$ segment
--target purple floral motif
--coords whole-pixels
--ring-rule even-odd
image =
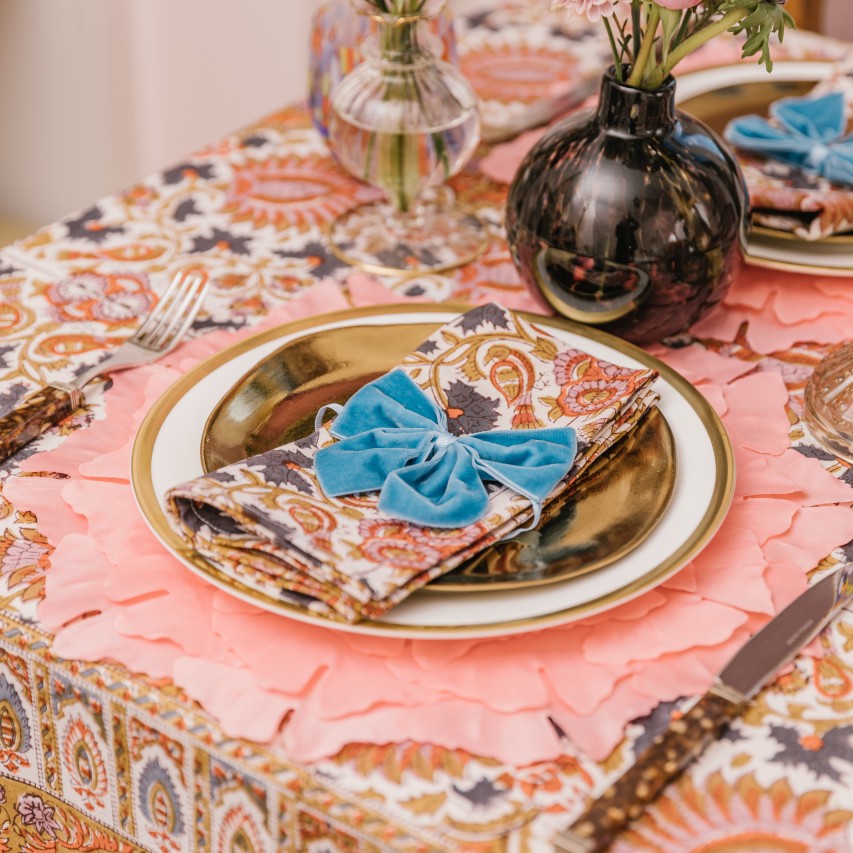
[[[318,433],[315,431],[307,435],[294,441],[293,445],[303,450],[313,449],[317,449]],[[309,465],[313,465],[313,460],[309,458]]]
[[[464,333],[475,332],[483,323],[489,323],[496,329],[500,328],[509,329],[509,319],[506,311],[495,303],[490,303],[469,310],[459,319],[459,326]]]
[[[17,402],[26,394],[28,387],[24,382],[16,382],[7,388],[4,392],[0,393],[0,415],[4,414],[12,409]]]
[[[67,231],[67,236],[72,239],[83,239],[99,244],[114,234],[122,234],[125,230],[123,226],[103,226],[98,222],[103,214],[99,207],[94,206],[81,213],[77,218],[65,220],[65,224]]]
[[[416,352],[426,355],[429,355],[436,351],[438,347],[437,343],[433,339],[428,339],[416,348]]]
[[[161,764],[159,760],[155,758],[148,761],[139,777],[138,804],[140,810],[146,819],[175,836],[181,835],[185,832],[184,820],[179,796],[170,774]]]
[[[199,216],[202,212],[197,207],[194,199],[190,198],[182,201],[176,206],[173,215],[173,219],[178,222],[184,222],[191,216]]]
[[[231,483],[235,482],[235,476],[227,470],[223,469],[224,470],[218,470],[207,473],[206,477],[217,482],[227,483]]]
[[[7,702],[7,708],[13,712],[17,723],[18,734],[14,743],[8,742],[3,745],[5,749],[20,755],[30,750],[32,746],[32,739],[29,719],[26,710],[17,690],[4,674],[0,674],[0,703]],[[35,555],[40,549],[28,552]],[[31,543],[37,546],[41,543]]]
[[[497,410],[499,405],[497,401],[487,398],[476,391],[474,387],[460,380],[455,380],[447,390],[447,401],[448,430],[452,433],[458,435],[485,431],[495,428],[498,419]]]
[[[310,457],[298,450],[274,450],[261,457],[264,463],[260,471],[266,482],[279,487],[291,487],[303,493],[310,493],[312,489],[309,479],[302,473],[301,469],[313,467],[313,461]]]
[[[39,833],[43,833],[55,838],[61,826],[54,818],[55,810],[53,806],[49,805],[39,796],[32,794],[23,794],[16,803],[16,809],[20,815],[23,824],[33,826]]]
[[[183,162],[172,167],[162,173],[162,177],[165,184],[169,185],[179,183],[191,175],[199,179],[206,180],[211,180],[214,176],[214,170],[212,165],[208,164],[195,164],[188,162]]]
[[[790,768],[800,766],[840,783],[846,768],[849,768],[853,757],[853,726],[848,725],[829,730],[820,737],[812,738],[817,744],[806,741],[810,746],[804,746],[803,734],[796,728],[774,724],[770,726],[770,736],[780,745],[774,758],[783,765]]]
[[[192,245],[189,251],[193,253],[207,252],[220,247],[226,248],[234,254],[241,255],[248,255],[251,238],[246,236],[238,237],[225,230],[218,228],[213,228],[210,236],[198,236],[193,238]]]

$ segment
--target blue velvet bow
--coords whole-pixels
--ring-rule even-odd
[[[341,440],[316,452],[315,470],[324,493],[332,497],[380,489],[379,508],[391,517],[431,527],[462,527],[483,518],[488,508],[488,497],[483,481],[497,481],[531,500],[534,508],[534,527],[538,520],[542,502],[569,470],[577,451],[576,431],[568,426],[529,430],[495,430],[456,437],[448,431],[445,413],[401,370],[392,371],[360,389],[338,413],[329,432]]]
[[[786,98],[770,106],[770,115],[775,119],[776,125],[753,114],[731,121],[725,131],[725,138],[735,146],[793,164],[807,171],[816,173],[836,183],[849,185],[853,184],[853,134],[843,136],[847,124],[844,97],[839,91],[820,97]]]

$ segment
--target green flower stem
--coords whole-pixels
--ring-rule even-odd
[[[640,0],[633,0],[631,10],[632,34],[633,45],[632,52],[632,64],[636,66],[636,59],[640,49],[641,12]]]
[[[713,38],[725,32],[734,26],[749,14],[749,10],[741,6],[730,11],[720,19],[699,29],[674,48],[670,53],[667,61],[654,71],[647,80],[648,88],[658,88],[670,74],[676,65],[689,54]],[[636,83],[632,84],[629,79],[629,85],[637,85]]]
[[[617,82],[623,82],[623,68],[621,60],[620,52],[617,46],[610,22],[608,17],[604,16],[602,20],[604,24],[610,44],[614,62],[615,75]]]
[[[376,146],[373,133],[368,146],[371,152],[375,149],[378,183],[386,192],[392,205],[400,212],[408,213],[414,205],[419,184],[417,140],[402,125],[396,133],[390,129],[382,134]],[[393,21],[387,18],[379,23],[378,43],[380,55],[387,61],[401,64],[396,76],[390,83],[385,95],[386,100],[403,102],[420,101],[421,97],[413,69],[407,66],[417,62],[422,53],[418,29],[420,21],[417,17],[408,15]],[[413,4],[404,0],[407,9],[414,8]]]
[[[639,52],[627,82],[628,86],[640,88],[653,50],[660,18],[660,13],[658,5],[652,4],[648,13],[645,31]]]
[[[391,24],[387,23],[379,26],[379,43],[380,51],[384,54],[406,54],[411,55],[420,50],[418,38],[416,21],[402,21]]]

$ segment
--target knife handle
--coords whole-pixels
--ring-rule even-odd
[[[609,848],[616,837],[629,823],[638,818],[668,784],[680,775],[683,770],[711,741],[716,739],[743,707],[744,698],[735,692],[719,686],[708,691],[680,718],[671,721],[666,731],[659,735],[638,757],[633,765],[593,802],[568,830],[560,834],[555,841],[555,850],[565,853],[599,853]]]
[[[0,420],[0,461],[5,460],[47,429],[56,424],[75,411],[82,398],[80,390],[71,387],[65,388],[48,385],[27,396]]]

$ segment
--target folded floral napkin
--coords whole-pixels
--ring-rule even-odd
[[[337,416],[331,416],[309,436],[172,488],[166,496],[170,522],[198,553],[243,585],[325,616],[350,622],[379,617],[414,591],[477,552],[534,520],[541,505],[553,499],[598,456],[629,432],[657,397],[651,386],[657,374],[653,369],[632,369],[603,361],[570,346],[503,307],[493,304],[472,309],[439,329],[390,373],[358,392]],[[459,526],[448,526],[476,501],[483,504]],[[427,511],[430,525],[408,520]]]
[[[853,124],[849,121],[853,104],[853,67],[842,66],[836,75],[819,85],[806,97],[780,99],[770,107],[768,120],[752,114],[729,122],[724,135],[735,148],[749,188],[755,223],[777,230],[791,232],[802,239],[815,240],[853,230]]]

